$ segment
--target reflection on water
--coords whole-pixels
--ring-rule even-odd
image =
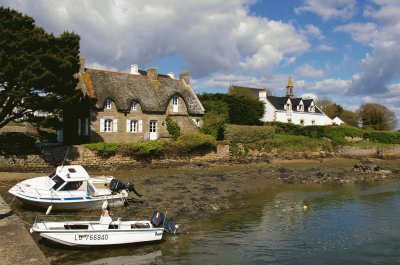
[[[105,258],[90,262],[86,263],[81,263],[77,265],[106,265],[104,264],[111,265],[122,265],[120,264],[129,265],[140,265],[157,264],[159,259],[160,261],[163,253],[159,250],[146,254],[139,255],[121,256],[113,257],[109,258]],[[75,264],[77,263],[72,263]]]
[[[266,188],[250,192],[235,200],[235,207],[225,214],[200,221],[193,221],[193,230],[177,237],[167,236],[159,243],[100,248],[70,248],[53,244],[35,237],[40,247],[53,264],[400,264],[400,230],[398,221],[400,214],[400,182],[391,182],[366,185],[342,186],[325,186],[285,185],[278,188]],[[17,209],[20,216],[28,223],[34,214],[24,209]],[[309,206],[306,210],[303,205]]]
[[[400,230],[398,223],[400,212],[400,182],[392,183],[356,186],[319,186],[315,187],[305,186],[286,186],[279,190],[262,190],[248,194],[246,200],[236,201],[240,208],[223,216],[216,217],[206,221],[202,225],[202,231],[193,236],[191,247],[176,260],[169,258],[173,255],[163,252],[165,264],[174,264],[177,260],[189,264],[382,264],[400,264]],[[303,208],[304,204],[308,205],[307,211]]]

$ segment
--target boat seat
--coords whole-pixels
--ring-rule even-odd
[[[150,228],[150,225],[147,223],[136,223],[131,225],[131,229]]]

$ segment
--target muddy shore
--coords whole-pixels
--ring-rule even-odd
[[[380,170],[355,171],[354,166],[360,160],[350,159],[333,159],[305,160],[274,160],[265,162],[238,164],[225,164],[219,165],[203,163],[199,164],[189,164],[167,169],[154,169],[146,168],[122,172],[88,172],[93,175],[104,174],[111,174],[125,181],[133,181],[136,188],[143,196],[140,198],[132,194],[128,207],[114,210],[115,215],[139,218],[149,218],[155,209],[166,211],[168,216],[174,218],[177,223],[181,224],[182,233],[188,233],[190,229],[190,222],[194,220],[218,214],[231,208],[230,199],[235,196],[240,198],[247,190],[256,189],[272,189],[280,185],[303,184],[326,184],[349,185],[366,182],[383,181],[395,179],[400,179],[400,163],[395,160],[370,160],[369,163],[376,166]],[[5,183],[14,183],[24,179],[32,177],[32,174],[24,173],[0,172],[0,182]]]

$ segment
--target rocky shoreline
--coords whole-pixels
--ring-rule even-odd
[[[344,159],[330,158],[328,159],[291,160],[260,160],[255,163],[245,163],[238,161],[231,161],[227,163],[192,163],[170,168],[143,168],[131,171],[117,172],[107,172],[125,181],[132,180],[137,190],[144,195],[140,198],[133,196],[129,201],[130,206],[125,209],[115,209],[115,216],[135,216],[135,218],[148,218],[155,209],[159,209],[163,211],[168,211],[168,216],[173,218],[184,227],[182,233],[188,233],[193,220],[204,218],[221,213],[232,208],[230,200],[233,197],[239,198],[251,189],[268,189],[281,185],[324,184],[347,185],[400,179],[400,163],[395,160],[381,160],[377,159],[360,161],[355,159]],[[15,182],[32,176],[32,174],[3,172],[0,176],[0,181]],[[89,172],[93,175],[106,172]]]

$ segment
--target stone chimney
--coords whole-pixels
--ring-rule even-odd
[[[79,72],[82,73],[85,71],[85,58],[83,57],[81,57],[79,58],[80,62],[80,67]]]
[[[147,69],[147,75],[150,81],[157,81],[158,75],[158,69],[156,68],[151,68]]]
[[[187,85],[190,85],[190,73],[188,72],[181,72],[180,75],[180,80],[184,80]]]
[[[171,78],[174,79],[174,73],[173,72],[169,72],[167,75]]]
[[[138,72],[139,68],[137,64],[133,64],[132,66],[131,64],[130,74],[139,75],[140,73]]]

